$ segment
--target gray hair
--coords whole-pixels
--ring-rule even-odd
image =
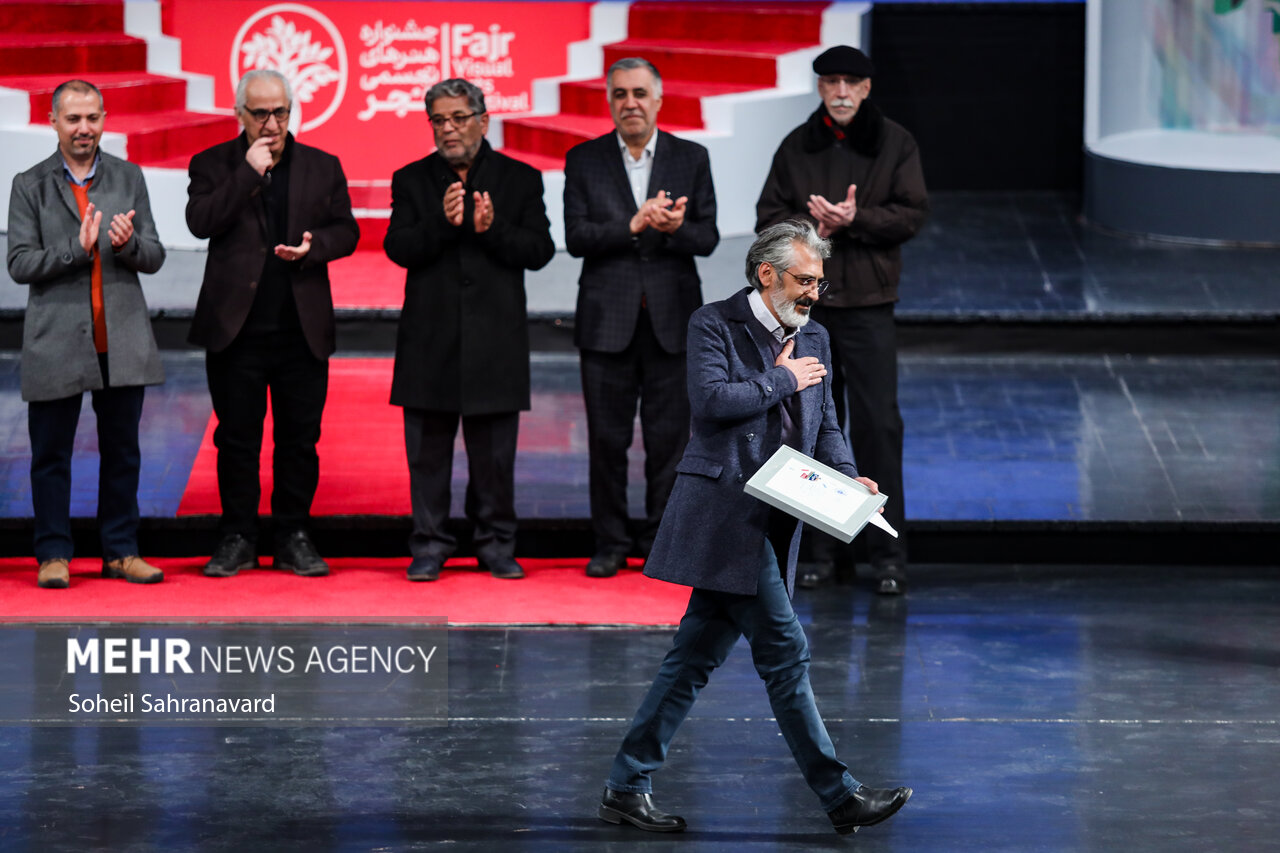
[[[758,291],[764,288],[757,271],[761,263],[768,263],[777,271],[793,265],[796,243],[803,244],[824,260],[831,256],[831,243],[828,239],[820,237],[812,224],[803,220],[792,219],[781,222],[764,229],[750,247],[746,257],[746,276],[750,284]]]
[[[80,79],[70,79],[57,86],[52,95],[51,113],[55,116],[59,113],[63,91],[69,91],[81,94],[93,94],[98,97],[100,109],[104,109],[103,97],[101,91],[93,84]]]
[[[451,78],[433,85],[427,92],[424,98],[425,108],[429,114],[436,99],[444,97],[466,97],[468,104],[468,108],[477,115],[487,113],[483,92],[479,87],[467,80],[460,78]]]
[[[640,57],[626,57],[616,61],[610,66],[606,75],[607,86],[612,89],[612,78],[615,71],[643,68],[648,69],[654,79],[654,94],[661,97],[662,93],[662,78],[657,68],[649,61]]]
[[[236,87],[235,106],[237,111],[244,109],[247,102],[247,88],[252,81],[259,79],[269,79],[279,82],[283,87],[288,104],[291,109],[294,98],[292,87],[287,77],[279,71],[272,69],[255,69],[247,72],[240,79]]]

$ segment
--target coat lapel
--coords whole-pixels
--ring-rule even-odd
[[[773,363],[773,356],[768,341],[768,333],[756,318],[748,301],[749,288],[741,291],[733,296],[730,303],[731,307],[730,318],[741,326],[743,335],[749,341],[759,360],[758,364],[749,365],[752,369],[767,370]]]
[[[56,192],[78,222],[81,218],[78,206],[69,184],[65,177],[63,161],[60,152],[57,151],[46,161],[48,180],[52,181]]]
[[[816,439],[816,428],[821,422],[821,411],[826,385],[831,379],[831,365],[827,363],[828,374],[819,384],[808,387],[800,394],[801,404],[798,408],[799,429],[807,447]],[[796,345],[793,352],[793,358],[810,356],[817,357],[821,354],[814,345],[812,332],[802,327],[796,334]],[[810,436],[810,424],[815,426]]]
[[[656,143],[653,164],[647,189],[646,198],[654,198],[659,191],[665,190],[669,191],[669,176],[671,163],[670,140],[662,131],[654,130],[658,135]]]
[[[304,210],[304,199],[303,195],[310,183],[307,171],[307,158],[300,155],[296,141],[291,139],[289,186],[288,211],[288,232],[286,236],[287,245],[300,245],[302,232],[307,229],[301,226],[300,211]],[[259,205],[259,211],[265,233],[268,226],[265,215],[264,205]],[[267,234],[268,244],[272,239],[271,235]],[[298,237],[294,239],[295,232]]]
[[[638,210],[624,165],[616,131],[603,136],[602,155],[605,160],[606,171],[610,174],[624,202],[624,207],[633,215]]]

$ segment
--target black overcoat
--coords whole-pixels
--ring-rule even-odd
[[[832,255],[824,269],[832,285],[821,301],[825,307],[862,307],[896,302],[902,266],[900,246],[919,232],[928,214],[929,205],[918,148],[913,137],[902,126],[884,117],[871,101],[864,101],[842,140],[825,125],[826,109],[822,106],[783,140],[775,155],[757,205],[756,231],[793,217],[814,222],[806,208],[810,194],[822,195],[833,203],[843,202],[850,184],[856,184],[857,213],[852,223],[831,235]]]
[[[466,179],[466,210],[460,227],[449,224],[443,213],[443,195],[459,178],[438,152],[399,169],[392,178],[392,214],[384,245],[388,258],[406,269],[405,297],[398,328],[391,400],[392,405],[468,415],[514,412],[530,408],[529,347],[524,271],[543,268],[556,252],[544,206],[542,176],[535,168],[496,152],[484,140]],[[489,192],[495,218],[489,230],[474,233],[472,192]]]

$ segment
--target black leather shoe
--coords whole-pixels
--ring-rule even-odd
[[[643,830],[657,832],[680,832],[686,828],[686,821],[681,817],[667,814],[660,811],[653,805],[651,794],[616,792],[606,787],[597,813],[600,819],[613,824],[620,824],[625,821]]]
[[[290,570],[301,577],[318,577],[327,576],[330,571],[329,566],[320,555],[305,531],[295,531],[287,536],[281,545],[277,546],[274,564],[277,569]]]
[[[909,800],[913,792],[911,788],[901,787],[894,789],[876,789],[861,784],[851,796],[828,814],[837,833],[844,835],[856,832],[859,827],[878,824],[892,816]]]
[[[830,581],[834,573],[834,567],[833,563],[822,561],[817,562],[800,564],[796,585],[802,588],[817,588]]]
[[[481,567],[488,570],[493,577],[499,579],[521,579],[525,577],[524,571],[515,559],[507,557],[490,560],[479,560]]]
[[[434,581],[439,579],[443,561],[438,558],[430,556],[413,557],[407,571],[407,576],[410,581]]]
[[[258,566],[255,544],[237,534],[230,534],[223,537],[203,569],[203,574],[208,577],[223,578],[234,576],[240,571]]]
[[[615,576],[619,570],[625,567],[626,561],[625,555],[618,553],[601,553],[594,556],[590,559],[586,567],[586,576],[594,578],[606,578]]]
[[[876,569],[875,574],[877,582],[877,593],[884,595],[903,595],[906,590],[906,576],[905,571],[900,565],[891,564]]]

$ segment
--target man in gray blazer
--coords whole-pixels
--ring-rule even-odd
[[[624,58],[614,63],[607,75],[608,97],[616,131],[575,146],[566,155],[564,201],[566,245],[570,255],[583,258],[575,318],[575,343],[579,348],[588,433],[590,506],[596,550],[585,571],[591,577],[610,577],[624,565],[628,551],[648,554],[675,477],[675,466],[688,438],[689,409],[685,389],[685,333],[689,317],[703,302],[694,256],[709,256],[718,242],[715,195],[706,149],[655,128],[662,101],[662,82],[656,68],[642,58]],[[633,542],[628,526],[627,452],[632,442],[638,405],[645,453],[645,518]]]
[[[661,767],[673,736],[714,669],[724,662],[740,636],[746,636],[778,724],[806,780],[841,835],[886,820],[907,802],[911,788],[875,789],[860,785],[837,758],[810,688],[808,641],[791,607],[801,523],[743,492],[744,483],[784,442],[876,490],[875,482],[860,476],[838,426],[826,366],[831,361],[827,331],[809,321],[809,311],[829,284],[821,276],[831,246],[809,223],[791,220],[764,229],[747,254],[746,271],[752,288],[697,310],[689,323],[688,384],[693,430],[644,572],[651,577],[694,587],[673,643],[614,760],[597,816],[614,824],[625,821],[647,831],[682,831],[685,820],[659,811],[651,800],[651,773]]]
[[[70,526],[71,457],[84,392],[90,391],[97,420],[99,463],[98,517],[104,576],[149,584],[163,580],[163,573],[138,557],[139,426],[145,386],[163,382],[164,376],[137,273],[156,273],[165,258],[150,211],[142,170],[99,149],[105,114],[101,92],[89,82],[71,79],[54,89],[50,119],[59,139],[56,153],[14,178],[10,197],[7,267],[13,281],[30,286],[25,316],[21,371],[21,394],[28,403],[35,557],[39,563],[38,584],[44,588],[67,588],[73,547]]]

